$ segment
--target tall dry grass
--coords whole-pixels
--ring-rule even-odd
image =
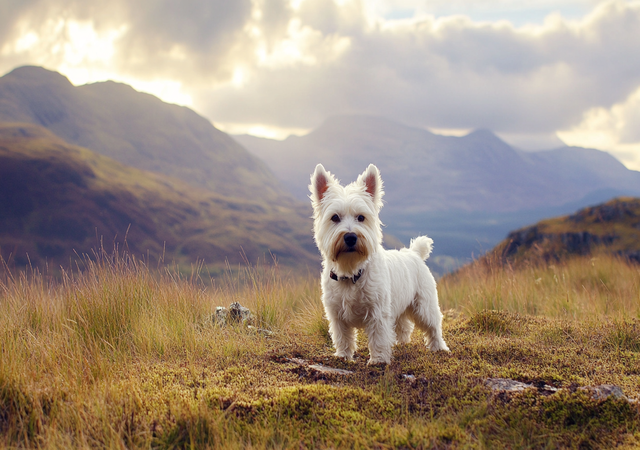
[[[452,308],[472,313],[487,309],[494,310],[504,310],[526,314],[569,319],[590,320],[605,316],[612,319],[640,318],[640,266],[622,258],[605,254],[593,256],[571,258],[560,262],[548,263],[541,261],[515,267],[504,264],[492,256],[442,278],[438,285],[441,303],[444,309]]]
[[[342,405],[378,397],[395,402],[398,386],[392,374],[374,382],[363,377],[364,388],[350,385],[341,390],[334,386],[301,382],[295,371],[281,369],[270,357],[281,355],[330,355],[332,351],[323,314],[318,278],[290,276],[276,265],[230,268],[222,278],[211,279],[202,265],[195,265],[190,272],[152,268],[132,256],[99,254],[97,259],[85,261],[83,271],[64,272],[54,279],[35,270],[18,273],[0,271],[0,447],[51,448],[279,448],[317,439],[337,447],[340,441],[331,441],[326,424],[302,432],[295,415],[320,401],[333,405],[335,417],[352,417],[356,424],[348,433],[359,428],[369,403],[341,410]],[[577,319],[607,316],[614,318],[638,317],[639,268],[617,259],[603,256],[594,259],[582,258],[555,265],[539,265],[516,269],[492,264],[476,265],[444,278],[438,284],[443,309],[455,308],[476,318],[476,327],[494,330],[505,322],[499,314],[473,314],[484,309],[504,309],[522,313]],[[256,327],[275,332],[268,337],[244,326],[219,326],[212,321],[216,306],[227,306],[235,300],[253,311]],[[637,351],[639,342],[636,323],[621,322],[605,340],[609,347]],[[423,351],[423,347],[403,347],[396,352],[407,352],[409,367]],[[401,423],[413,424],[411,415],[401,414]],[[457,355],[464,356],[464,343],[458,342]],[[350,436],[350,440],[368,442],[361,435]],[[472,333],[456,320],[459,332]],[[425,422],[417,416],[421,431]]]
[[[265,353],[267,347],[290,339],[289,333],[300,331],[296,321],[312,328],[318,318],[313,305],[318,296],[318,285],[312,278],[292,280],[276,265],[230,269],[222,279],[210,280],[203,265],[195,265],[190,274],[183,275],[177,270],[152,268],[130,255],[107,255],[101,252],[96,260],[85,260],[83,271],[63,271],[60,277],[52,278],[36,270],[12,272],[5,267],[0,278],[0,446],[18,444],[57,448],[74,447],[123,447],[123,427],[127,427],[127,416],[123,411],[122,398],[140,389],[140,371],[153,371],[155,367],[209,367],[214,370],[236,364],[246,355]],[[227,306],[236,300],[254,313],[256,327],[276,332],[269,340],[255,337],[256,332],[242,326],[221,327],[212,320],[216,306]],[[131,437],[137,446],[149,446],[154,436]],[[158,399],[157,409],[168,408],[169,399]],[[151,430],[154,424],[145,424],[144,430]],[[172,408],[180,408],[177,401]]]
[[[294,279],[283,274],[277,265],[249,266],[229,269],[223,278],[212,280],[202,265],[194,265],[190,274],[182,275],[178,270],[166,269],[157,270],[129,255],[107,255],[102,252],[97,260],[84,260],[85,270],[72,272],[62,271],[61,278],[50,278],[35,270],[13,273],[6,269],[0,279],[0,330],[4,354],[12,357],[3,359],[2,373],[10,371],[12,366],[21,367],[26,360],[39,368],[38,372],[70,371],[92,377],[106,375],[113,361],[134,358],[168,356],[175,353],[194,355],[216,351],[207,341],[218,331],[212,319],[216,307],[238,302],[252,310],[257,328],[286,332],[299,317],[304,322],[305,315],[316,316],[319,286],[311,277]],[[78,368],[86,369],[88,362],[91,374]]]

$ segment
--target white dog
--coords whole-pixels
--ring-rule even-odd
[[[356,349],[356,329],[363,327],[368,337],[370,356],[368,364],[390,363],[394,343],[409,343],[414,324],[426,333],[425,343],[430,350],[449,350],[442,336],[442,315],[439,307],[435,280],[424,262],[431,253],[433,240],[425,236],[413,239],[408,250],[383,250],[379,212],[382,206],[382,181],[377,167],[372,164],[352,183],[344,187],[319,163],[311,177],[310,194],[314,213],[314,238],[323,258],[323,270],[321,280],[324,308],[330,324],[330,332],[336,351],[335,355],[351,360]]]

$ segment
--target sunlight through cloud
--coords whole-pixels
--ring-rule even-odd
[[[628,167],[640,171],[640,131],[638,127],[640,123],[640,88],[639,88],[623,102],[618,103],[609,108],[598,107],[589,109],[584,115],[580,124],[570,129],[557,132],[558,137],[569,145],[602,149],[609,151],[615,155]]]
[[[640,50],[640,0],[518,0],[511,2],[492,0],[368,0],[286,0],[279,2],[248,0],[233,2],[195,0],[170,11],[154,2],[131,3],[116,0],[107,12],[95,2],[52,2],[26,2],[5,25],[0,47],[0,69],[8,71],[22,64],[36,64],[62,72],[76,85],[111,79],[122,82],[172,103],[192,106],[212,120],[255,135],[284,138],[287,132],[272,130],[311,129],[333,114],[356,113],[387,116],[398,121],[457,135],[474,128],[488,128],[524,148],[560,144],[556,136],[569,143],[612,151],[629,166],[638,167],[640,136],[632,131],[640,119],[637,114],[640,71],[635,56]]]

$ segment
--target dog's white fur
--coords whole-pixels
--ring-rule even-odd
[[[330,324],[330,332],[336,351],[335,355],[351,360],[357,348],[356,329],[363,328],[368,337],[370,355],[369,364],[390,363],[394,343],[409,343],[414,324],[426,334],[425,343],[430,350],[449,350],[442,336],[442,316],[439,306],[435,280],[424,262],[431,253],[433,240],[425,236],[414,238],[409,249],[395,250],[383,250],[379,212],[382,206],[383,187],[378,168],[372,164],[352,183],[344,187],[319,163],[311,177],[310,194],[314,215],[314,237],[323,259],[321,282],[325,312]],[[354,234],[357,242],[353,246]]]

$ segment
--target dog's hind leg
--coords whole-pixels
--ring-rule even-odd
[[[412,316],[417,327],[425,333],[425,344],[430,350],[435,351],[441,350],[450,351],[442,336],[442,314],[439,307],[437,295],[435,292],[426,294],[418,293],[412,305]]]
[[[396,343],[409,343],[411,339],[411,335],[414,328],[414,324],[408,316],[407,314],[404,314],[398,318],[395,325],[396,339]]]

